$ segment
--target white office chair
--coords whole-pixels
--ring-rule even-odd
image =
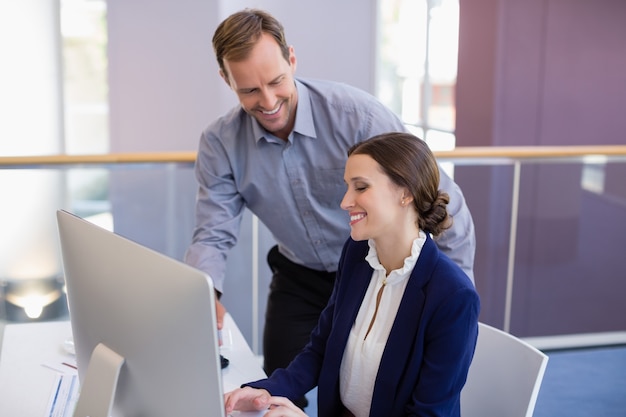
[[[474,357],[468,373],[468,378],[461,394],[461,417],[532,417],[540,387],[547,364],[548,358],[545,354],[527,343],[510,334],[483,323],[479,323],[479,333]]]

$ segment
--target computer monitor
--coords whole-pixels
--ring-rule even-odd
[[[65,211],[59,210],[57,216],[70,317],[81,389],[74,416],[136,417],[211,416],[224,417],[223,392],[215,313],[214,290],[210,278],[200,271],[107,230]]]

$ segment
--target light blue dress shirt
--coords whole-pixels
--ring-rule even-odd
[[[283,141],[265,130],[239,106],[216,120],[205,129],[201,136],[195,170],[199,186],[196,207],[196,223],[192,242],[185,255],[185,262],[209,274],[217,290],[222,291],[227,253],[236,243],[244,210],[247,206],[272,233],[282,254],[294,262],[316,270],[335,271],[344,243],[350,234],[349,215],[339,207],[346,189],[343,176],[348,149],[354,144],[381,133],[407,130],[400,119],[375,98],[365,92],[341,83],[297,78],[296,82],[298,97],[295,126],[287,141]],[[442,170],[440,185],[450,196],[448,211],[454,216],[454,225],[437,238],[438,246],[472,277],[475,243],[473,222],[460,189]]]

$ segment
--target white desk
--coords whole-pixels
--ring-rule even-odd
[[[0,353],[0,417],[43,417],[46,412],[47,404],[58,373],[43,365],[49,363],[61,363],[70,357],[64,349],[64,342],[71,337],[71,327],[69,321],[23,324],[10,324],[5,326],[2,349]],[[224,342],[223,353],[231,362],[223,372],[223,381],[225,392],[238,387],[240,384],[265,377],[259,361],[254,355],[231,317],[227,314],[223,334]],[[240,416],[260,416],[264,413],[239,413]]]

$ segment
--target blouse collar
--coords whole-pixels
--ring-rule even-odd
[[[426,239],[426,235],[421,229],[419,231],[418,237],[413,241],[410,256],[406,257],[404,261],[403,267],[392,271],[386,278],[386,284],[393,284],[401,281],[410,275],[416,263]],[[369,251],[365,259],[375,271],[383,271],[382,277],[385,278],[384,274],[385,270],[378,258],[375,243],[373,239],[368,239]]]

